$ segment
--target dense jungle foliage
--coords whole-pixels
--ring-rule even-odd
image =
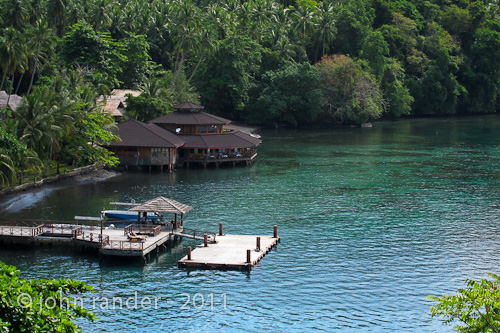
[[[500,59],[500,9],[498,0],[441,0],[427,1],[359,0],[355,1],[271,0],[174,0],[170,1],[108,0],[0,0],[0,40],[1,90],[24,96],[21,105],[13,114],[4,109],[5,120],[0,128],[0,175],[4,184],[20,178],[25,170],[46,171],[52,160],[68,165],[76,161],[114,163],[113,158],[90,143],[113,140],[109,130],[113,120],[99,112],[103,105],[95,102],[98,96],[107,94],[114,88],[143,90],[142,96],[128,99],[127,117],[146,121],[172,110],[172,106],[187,99],[201,103],[209,112],[253,124],[281,123],[296,126],[309,125],[360,124],[382,117],[494,113],[499,109]]]

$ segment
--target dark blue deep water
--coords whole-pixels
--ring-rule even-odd
[[[12,199],[0,206],[1,220],[18,217],[68,220],[77,215],[96,216],[113,201],[144,201],[162,195],[193,206],[185,221],[187,227],[217,231],[219,222],[224,222],[226,234],[272,234],[272,226],[277,223],[282,242],[249,273],[229,271],[188,271],[178,268],[176,263],[195,242],[185,240],[146,264],[119,262],[98,263],[97,257],[64,249],[0,250],[0,260],[18,266],[23,278],[71,278],[83,280],[95,287],[95,294],[83,298],[84,306],[100,317],[93,323],[82,323],[85,332],[154,332],[158,331],[221,332],[243,331],[247,332],[362,331],[449,332],[452,328],[429,316],[431,303],[425,296],[449,294],[464,286],[465,278],[485,278],[487,272],[499,273],[498,258],[500,251],[500,116],[486,116],[477,118],[419,119],[375,123],[373,128],[325,130],[260,130],[263,140],[255,165],[248,167],[189,170],[178,170],[172,173],[129,173],[100,182],[87,181],[67,186],[58,186]],[[138,301],[160,297],[156,309],[145,300],[145,306],[110,304],[113,297],[124,301],[137,295]]]

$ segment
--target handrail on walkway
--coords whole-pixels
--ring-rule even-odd
[[[215,244],[216,240],[216,233],[212,233],[188,228],[183,228],[180,232],[178,231],[173,233],[183,237],[196,239],[201,240],[205,239],[204,238],[204,234],[207,234],[210,242]]]

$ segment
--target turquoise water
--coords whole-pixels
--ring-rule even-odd
[[[219,331],[263,332],[268,331],[296,332],[311,331],[366,331],[449,332],[452,328],[429,316],[431,303],[425,296],[448,294],[463,286],[465,279],[486,277],[486,272],[499,273],[497,259],[500,248],[499,208],[500,180],[500,117],[486,116],[475,118],[440,119],[419,119],[375,123],[374,128],[327,130],[260,130],[263,140],[256,163],[250,167],[197,170],[179,170],[173,173],[126,174],[99,183],[85,182],[69,187],[62,186],[19,197],[0,206],[2,219],[14,217],[54,219],[70,219],[76,215],[96,216],[113,201],[143,201],[162,195],[196,207],[186,215],[186,227],[217,231],[219,222],[224,222],[226,234],[272,234],[272,226],[277,223],[282,242],[249,273],[226,271],[187,271],[176,267],[176,261],[185,255],[186,247],[198,243],[185,240],[145,265],[114,262],[99,264],[94,256],[74,253],[67,250],[42,248],[35,251],[0,250],[0,259],[19,268],[24,278],[78,278],[94,286],[96,293],[82,300],[100,319],[85,325],[85,332],[117,332],[132,329],[139,332],[170,331],[208,332]],[[136,297],[138,301],[160,297],[157,308],[137,307],[106,304],[104,299]]]

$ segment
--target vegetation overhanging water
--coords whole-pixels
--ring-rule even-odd
[[[477,118],[417,119],[376,123],[373,128],[349,128],[332,131],[310,130],[262,130],[263,141],[256,162],[252,167],[197,170],[178,170],[172,173],[130,173],[98,183],[89,182],[22,195],[1,205],[2,219],[15,218],[71,219],[75,215],[96,216],[113,201],[143,201],[162,194],[196,208],[186,216],[186,226],[217,231],[219,221],[225,223],[225,232],[236,234],[271,234],[273,225],[278,224],[282,242],[249,273],[216,271],[186,271],[175,266],[188,245],[197,246],[196,242],[184,241],[145,265],[120,262],[99,264],[96,257],[60,249],[0,250],[0,259],[19,268],[24,278],[73,278],[83,280],[94,286],[96,293],[85,298],[83,304],[100,318],[94,323],[85,325],[84,331],[116,332],[134,327],[138,332],[182,329],[214,331],[244,330],[249,332],[322,330],[361,331],[452,331],[429,315],[431,302],[424,296],[452,293],[468,278],[485,277],[487,271],[498,273],[496,260],[500,245],[498,219],[500,171],[500,116],[486,116]],[[113,297],[124,300],[161,297],[157,309],[106,304]]]

